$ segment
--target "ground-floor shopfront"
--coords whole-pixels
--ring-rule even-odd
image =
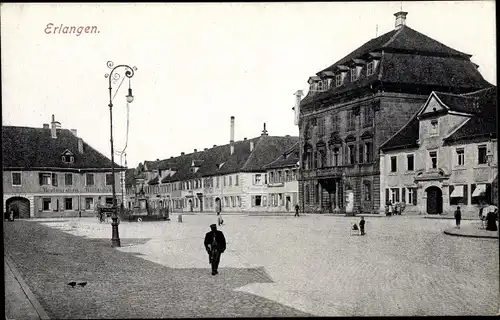
[[[4,194],[3,205],[4,212],[14,211],[14,217],[19,219],[34,218],[61,217],[93,216],[95,213],[95,207],[99,202],[101,205],[112,204],[112,193],[79,193],[73,194],[69,193],[61,194],[20,194]],[[120,196],[117,199],[119,205],[120,203]]]

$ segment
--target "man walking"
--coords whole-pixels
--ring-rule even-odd
[[[218,271],[217,271],[220,260],[221,254],[225,251],[226,247],[226,241],[224,236],[222,232],[217,230],[216,224],[210,225],[211,231],[206,234],[204,242],[204,245],[209,256],[209,262],[212,266],[212,275],[218,274]]]
[[[297,203],[295,206],[295,213],[294,217],[299,217],[299,206]]]

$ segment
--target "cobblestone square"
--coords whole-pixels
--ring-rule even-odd
[[[451,237],[442,232],[455,221],[414,217],[366,218],[366,236],[350,235],[350,226],[360,218],[309,215],[298,218],[232,215],[225,215],[225,225],[220,228],[225,234],[229,246],[221,258],[220,275],[212,278],[202,240],[216,217],[205,215],[183,215],[183,223],[172,221],[134,223],[122,222],[120,226],[121,248],[110,251],[121,252],[123,264],[133,256],[156,263],[149,265],[152,270],[142,270],[143,279],[136,279],[133,287],[129,286],[131,303],[139,292],[146,292],[178,298],[179,293],[155,284],[154,266],[163,265],[172,273],[182,274],[178,289],[193,286],[201,288],[227,288],[213,293],[218,310],[211,310],[188,289],[190,296],[174,303],[185,304],[185,311],[176,311],[177,316],[246,316],[245,309],[252,310],[259,309],[262,315],[372,316],[491,315],[498,313],[499,281],[498,240]],[[99,224],[93,219],[82,219],[69,220],[36,221],[52,228],[85,238],[85,242],[101,247],[110,246],[111,225]],[[154,306],[139,315],[154,316],[171,316]],[[31,271],[33,277],[46,276],[42,265]],[[6,239],[8,251],[12,251],[15,261],[17,245]],[[121,270],[116,277],[126,276],[126,271]],[[112,288],[102,289],[112,293]],[[195,314],[186,310],[198,310]]]

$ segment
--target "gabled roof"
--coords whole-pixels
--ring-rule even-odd
[[[450,91],[460,93],[473,91],[491,86],[482,76],[477,69],[477,65],[470,61],[471,55],[453,49],[407,26],[403,26],[398,30],[393,30],[367,42],[330,66],[317,73],[319,75],[326,71],[337,72],[346,66],[352,66],[361,60],[380,59],[380,62],[373,74],[367,77],[365,70],[359,79],[352,83],[348,77],[344,80],[344,84],[338,87],[334,86],[322,93],[309,92],[301,103],[301,107],[306,107],[313,102],[360,88],[384,85],[385,91],[392,85],[403,86],[409,90],[416,90],[416,86],[419,86],[419,92],[430,94],[431,90]]]
[[[252,139],[234,142],[234,151],[232,155],[230,153],[231,148],[229,144],[215,147],[202,151],[164,160],[154,161],[145,161],[148,169],[166,167],[175,168],[176,172],[172,175],[164,177],[161,181],[163,183],[182,181],[195,178],[200,178],[222,174],[227,174],[239,172],[266,171],[264,167],[289,149],[298,142],[298,137],[262,135]],[[200,166],[196,173],[192,168],[193,163]],[[158,183],[154,178],[150,183]],[[254,146],[252,151],[250,147],[252,142]]]
[[[41,168],[47,169],[54,168],[70,170],[84,169],[107,170],[111,170],[111,161],[105,156],[93,148],[82,140],[83,146],[83,153],[78,153],[78,138],[69,129],[56,129],[57,138],[52,138],[51,133],[51,129],[13,126],[2,126],[2,150],[3,168],[17,168],[25,170],[33,170]],[[64,163],[61,159],[61,154],[67,150],[74,154],[74,163]],[[115,170],[122,170],[126,168],[115,164]]]
[[[478,112],[477,102],[477,98],[472,96],[468,96],[439,92],[433,92],[445,106],[450,110],[465,113],[474,113]]]
[[[299,145],[297,141],[291,148],[287,150],[275,160],[270,163],[263,168],[267,169],[271,169],[280,168],[291,167],[296,166],[298,161],[299,161]]]
[[[445,97],[443,103],[446,101],[451,105],[446,104],[447,109],[454,110],[467,110],[473,116],[448,137],[444,139],[445,143],[460,140],[464,140],[479,136],[496,135],[496,131],[497,87],[488,88],[458,96],[454,95],[444,95],[441,93],[432,93],[440,97]],[[393,149],[414,148],[418,147],[417,141],[419,138],[419,124],[418,115],[426,105],[425,103],[401,129],[380,146],[381,151],[385,151]],[[475,101],[474,105],[470,101]],[[461,101],[465,105],[460,105]]]
[[[476,114],[466,123],[451,135],[445,139],[445,142],[449,142],[466,139],[479,136],[484,136],[489,135],[496,136],[497,130],[497,89],[496,86],[493,87],[464,95],[468,97],[473,97],[477,99]]]

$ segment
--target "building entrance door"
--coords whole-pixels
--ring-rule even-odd
[[[427,197],[427,213],[430,214],[441,214],[443,209],[442,206],[442,192],[440,188],[433,186],[430,187],[426,189]]]
[[[286,196],[286,211],[289,212],[290,210],[291,202],[291,198],[290,196]]]

